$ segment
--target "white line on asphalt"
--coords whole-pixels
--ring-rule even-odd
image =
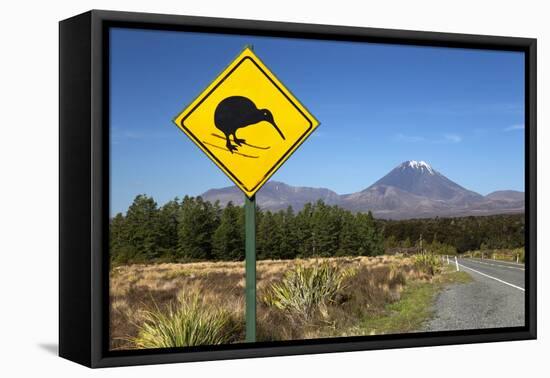
[[[522,291],[525,291],[525,289],[513,284],[507,282],[500,279],[486,274],[481,272],[474,269],[461,264],[458,264],[464,268],[468,269],[477,273],[484,276],[497,281],[505,284],[515,288]]]
[[[494,266],[511,269],[516,269],[524,271],[526,269],[515,266],[510,266],[498,264],[484,262],[476,260],[469,259],[465,259],[468,261],[472,261],[471,262],[483,264],[487,265]]]

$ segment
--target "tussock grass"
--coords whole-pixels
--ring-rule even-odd
[[[517,260],[522,263],[525,263],[525,248],[523,247],[521,248],[514,249],[512,255],[516,255],[518,258]]]
[[[212,345],[229,343],[234,340],[238,325],[234,321],[229,311],[206,304],[200,297],[199,293],[188,294],[181,292],[175,304],[170,304],[167,309],[163,311],[158,308],[152,311],[143,310],[143,322],[137,326],[139,335],[131,340],[137,348],[159,348],[180,347],[202,345]]]
[[[463,256],[465,257],[480,258],[491,259],[514,262],[518,261],[524,264],[525,260],[525,250],[523,246],[519,248],[511,249],[484,249],[465,252]]]
[[[311,319],[316,311],[327,312],[326,308],[330,304],[334,303],[337,294],[342,289],[344,280],[354,275],[357,271],[350,268],[346,269],[342,269],[335,265],[325,262],[324,263],[308,267],[298,265],[286,272],[282,280],[279,282],[272,284],[263,300],[269,306],[273,306],[278,309],[283,311],[290,317],[296,317],[305,322]]]
[[[416,267],[426,273],[432,276],[440,272],[442,264],[441,261],[441,256],[429,253],[420,253],[422,254],[417,254],[413,256],[413,260]]]
[[[111,350],[159,347],[179,345],[197,345],[244,341],[244,262],[199,262],[195,263],[172,263],[123,265],[112,268],[110,280],[111,307],[110,315]],[[270,341],[340,336],[353,333],[353,327],[365,317],[383,314],[387,305],[399,301],[403,292],[410,283],[432,281],[433,277],[417,267],[412,258],[401,256],[379,256],[375,257],[350,257],[262,261],[257,263],[257,341]],[[205,322],[211,324],[213,328],[204,327]],[[363,330],[357,330],[357,334],[363,334]]]

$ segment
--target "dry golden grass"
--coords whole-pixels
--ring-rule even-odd
[[[518,262],[525,262],[525,247],[513,249],[490,249],[471,251],[467,252],[462,256],[466,257],[492,259],[505,261]]]
[[[325,258],[267,261],[257,262],[257,337],[259,341],[315,338],[348,335],[358,321],[366,316],[379,314],[387,304],[398,300],[407,282],[413,280],[430,280],[430,276],[416,269],[411,258],[399,256],[380,256],[374,257]],[[137,346],[131,341],[138,335],[139,327],[143,324],[145,311],[163,310],[175,302],[179,293],[198,293],[203,302],[228,311],[237,323],[244,324],[244,262],[203,262],[185,264],[169,263],[145,265],[139,264],[114,267],[110,274],[110,294],[111,300],[110,317],[111,349],[131,349]],[[353,268],[356,272],[346,283],[330,305],[306,323],[267,304],[263,300],[274,282],[280,282],[286,272],[298,265],[307,267],[327,262],[341,269]],[[238,327],[233,340],[244,340],[244,327]]]

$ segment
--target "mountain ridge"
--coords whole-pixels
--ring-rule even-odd
[[[354,212],[364,212],[371,211],[377,218],[394,219],[423,218],[441,216],[490,215],[504,213],[524,212],[524,193],[512,190],[497,190],[485,196],[465,188],[446,177],[424,161],[409,160],[398,165],[387,174],[361,191],[347,194],[339,194],[330,189],[321,187],[293,186],[279,181],[268,181],[256,195],[258,204],[262,209],[274,211],[282,210],[291,205],[298,212],[306,203],[322,200],[329,205],[337,205]],[[222,188],[210,189],[202,194],[203,199],[212,202],[219,201],[223,206],[230,201],[238,206],[244,203],[243,193],[235,186]]]

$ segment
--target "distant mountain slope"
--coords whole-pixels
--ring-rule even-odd
[[[500,191],[496,191],[489,194],[485,197],[487,198],[495,200],[510,201],[524,201],[525,197],[525,193],[523,192],[511,190],[504,190]]]
[[[306,203],[321,200],[330,205],[337,205],[355,212],[363,212],[372,211],[376,217],[390,219],[420,218],[442,216],[488,215],[492,214],[520,212],[524,212],[524,193],[515,191],[498,191],[485,196],[469,190],[452,181],[434,169],[426,162],[413,160],[402,163],[372,185],[359,192],[344,195],[340,195],[326,188],[296,187],[274,181],[268,183],[257,193],[257,200],[260,207],[267,210],[276,211],[292,206],[298,212]],[[219,189],[211,189],[202,195],[203,199],[214,202],[218,199],[223,206],[230,201],[238,205],[243,204],[243,193],[233,186]]]
[[[328,189],[322,188],[300,187],[296,187],[275,181],[270,181],[264,185],[257,195],[257,203],[262,208],[274,211],[285,209],[290,206],[297,210],[301,209],[307,202],[314,202],[320,199],[326,203],[332,205],[340,203],[340,196],[336,193]],[[233,204],[242,205],[244,201],[243,193],[237,187],[233,186],[220,189],[211,189],[201,195],[205,200],[212,202],[219,200],[221,204],[227,204],[230,200]]]

